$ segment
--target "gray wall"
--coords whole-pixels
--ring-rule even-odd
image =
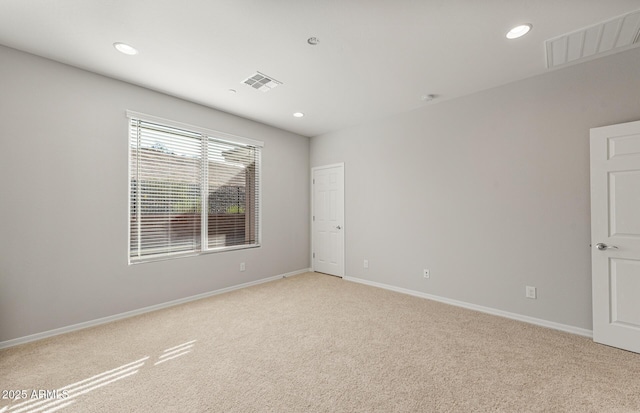
[[[640,48],[625,53],[566,68],[459,99],[428,105],[411,112],[311,139],[311,166],[345,162],[346,219],[346,275],[586,329],[592,328],[590,257],[589,128],[640,119]],[[538,287],[538,300],[525,299],[525,284]],[[431,280],[422,279],[422,268],[431,269]],[[363,269],[363,259],[369,259],[370,269]]]
[[[178,99],[0,46],[0,342],[129,311],[309,267],[309,139]],[[262,222],[263,244],[261,248],[127,266],[128,160],[127,109],[264,141]],[[246,272],[239,272],[239,264],[246,261]]]

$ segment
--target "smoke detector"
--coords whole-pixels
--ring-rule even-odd
[[[280,82],[271,77],[260,72],[256,72],[256,73],[243,80],[244,81],[240,82],[245,84],[263,92],[267,92],[282,84],[282,82]]]

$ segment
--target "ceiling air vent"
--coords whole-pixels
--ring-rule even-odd
[[[550,39],[546,41],[547,67],[553,68],[577,61],[595,58],[605,54],[610,54],[628,49],[639,44],[640,40],[640,9],[595,25],[584,28],[574,32]]]
[[[249,77],[241,82],[263,92],[267,92],[272,89],[283,83],[276,80],[269,76],[259,72],[256,72],[255,74]]]

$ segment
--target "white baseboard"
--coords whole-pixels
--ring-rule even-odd
[[[590,338],[594,338],[592,330],[582,328],[563,324],[496,309],[447,298],[394,286],[352,277],[343,277],[343,279],[349,281],[385,289],[422,298],[444,303],[472,310],[515,320],[574,334]]]
[[[312,268],[305,268],[307,269],[298,270],[293,272],[287,273],[282,275],[283,278],[287,278],[298,275],[310,272],[313,272]]]
[[[217,295],[244,288],[289,277],[311,271],[310,267],[300,270],[245,283],[208,292],[163,303],[93,320],[59,328],[18,338],[0,342],[0,349],[6,348],[62,334],[95,326],[119,320],[162,309]]]

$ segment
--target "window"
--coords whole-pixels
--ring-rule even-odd
[[[130,144],[129,174],[130,178],[129,263],[194,254],[260,246],[260,163],[262,143],[255,141],[135,113],[128,111]]]

